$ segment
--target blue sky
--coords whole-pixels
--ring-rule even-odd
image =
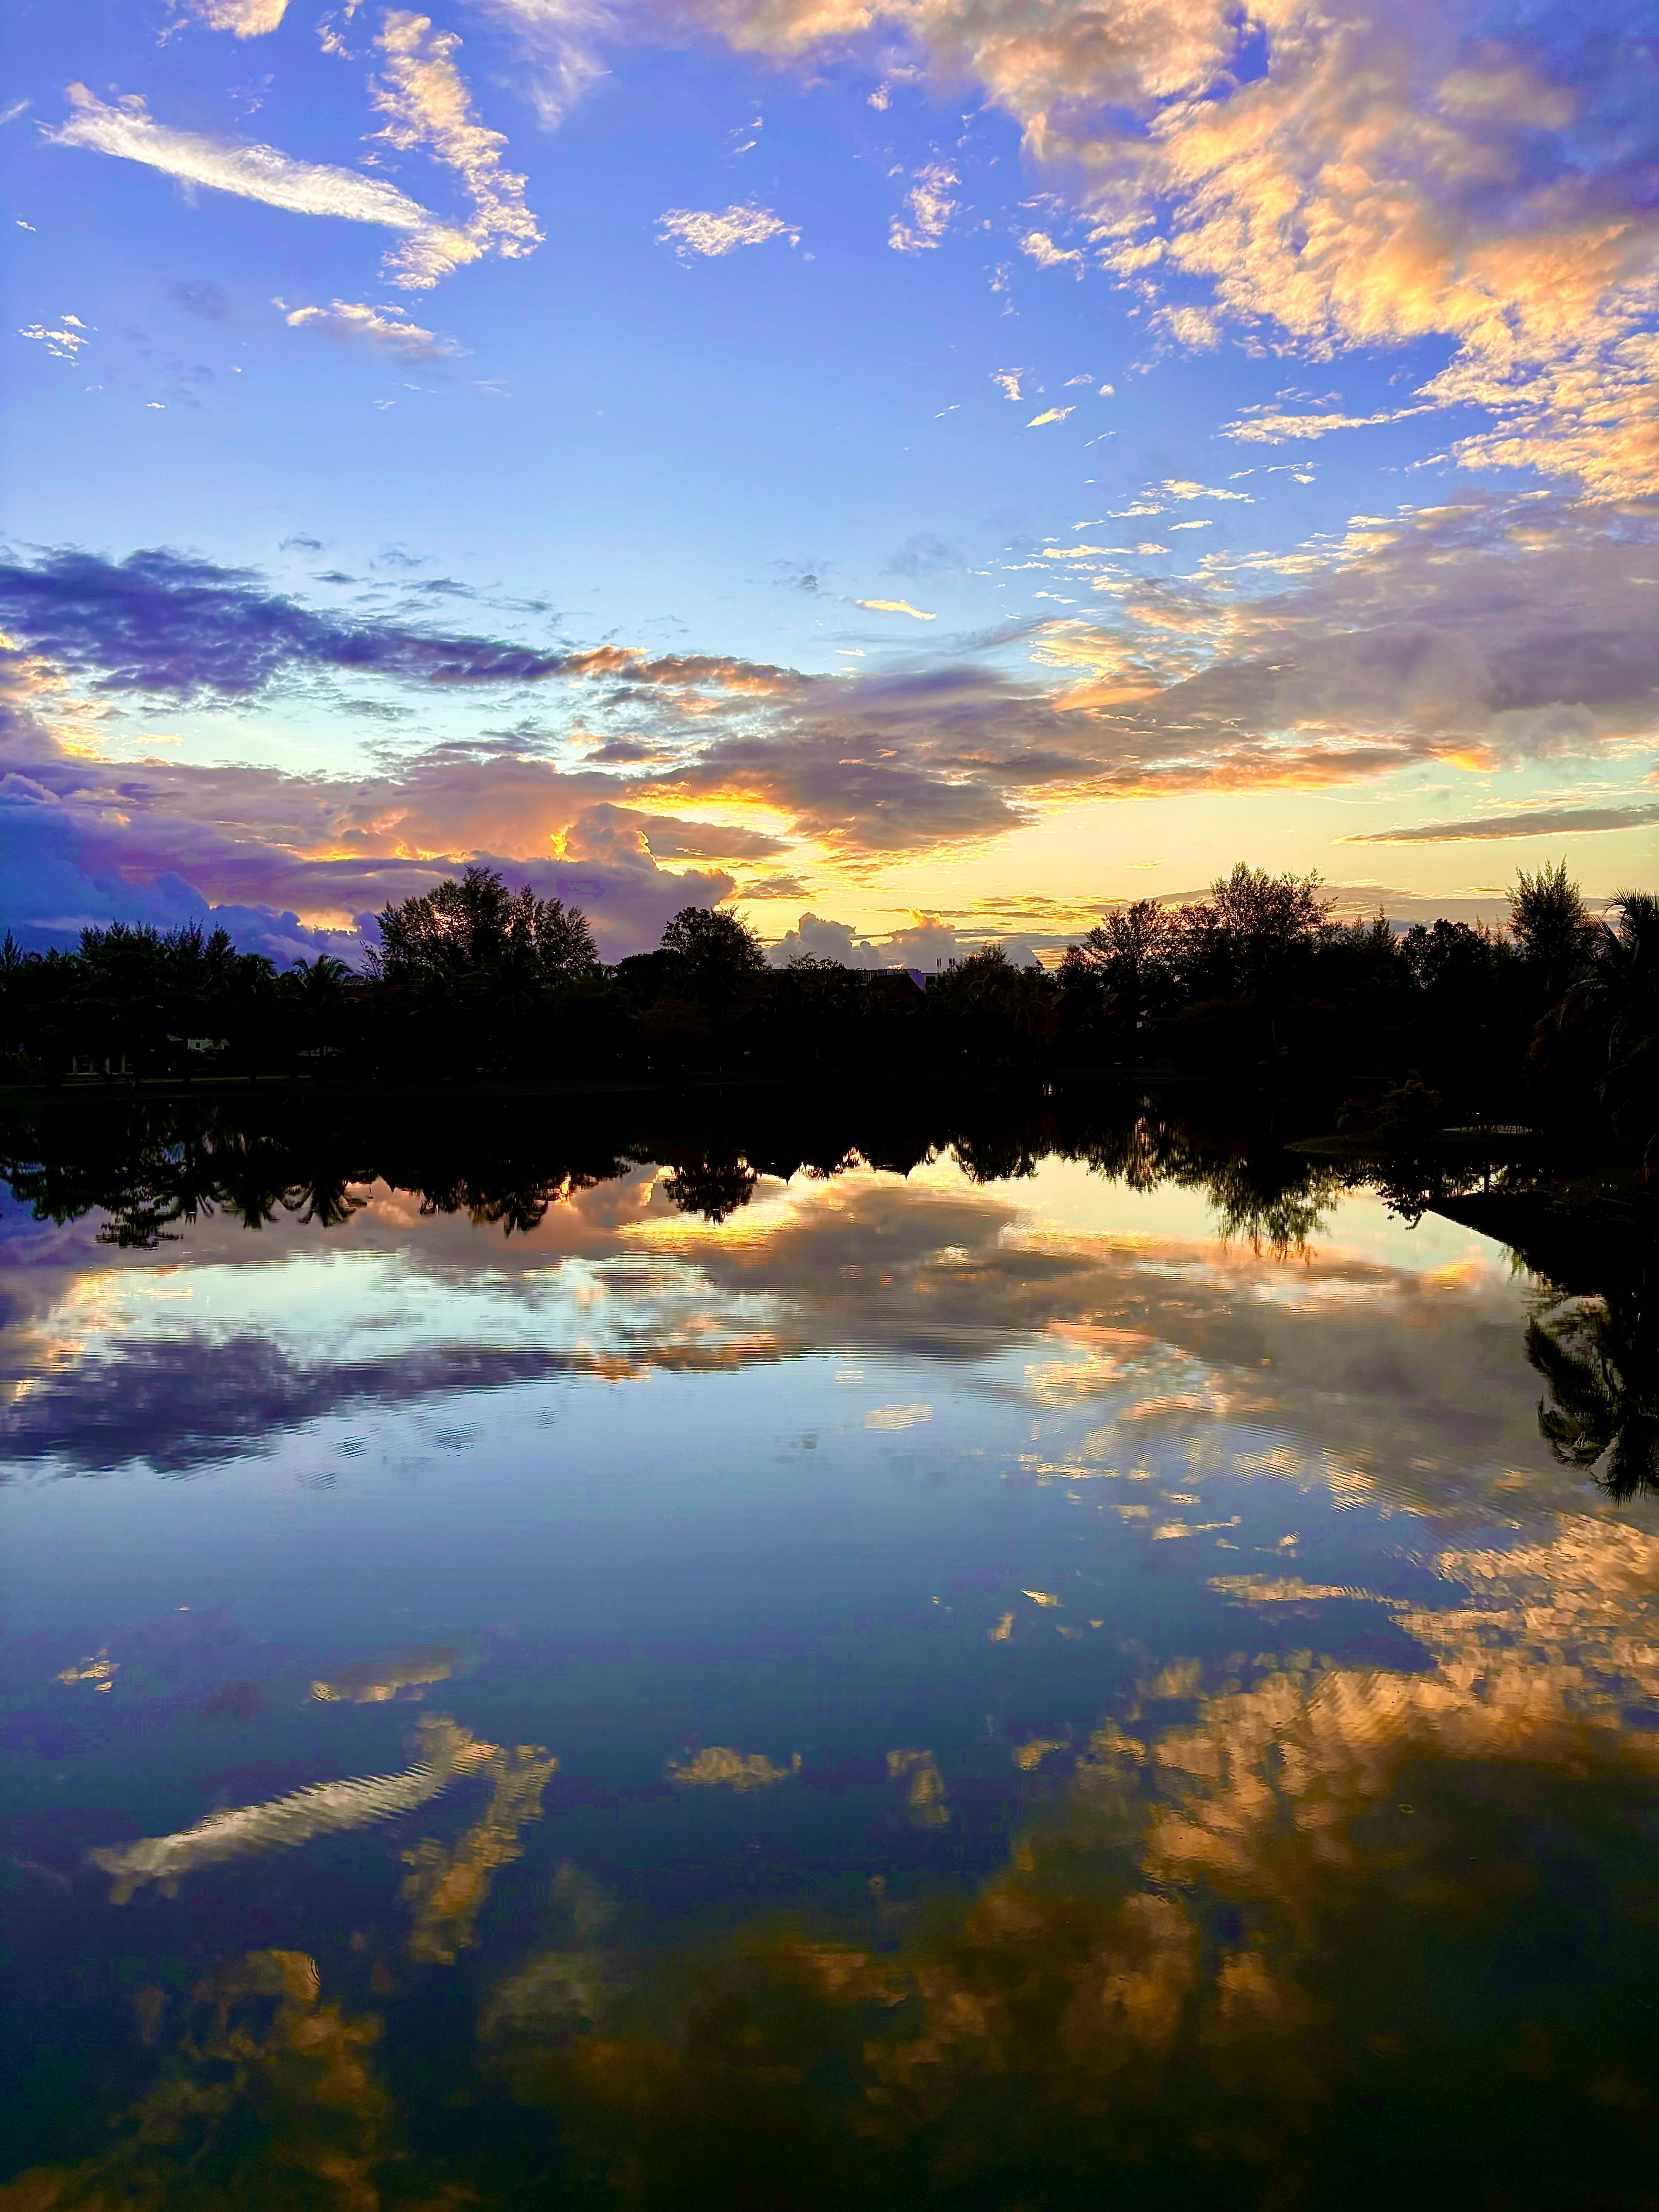
[[[1640,10],[1235,9],[1187,0],[1111,11],[1053,1],[696,0],[676,9],[507,0],[434,11],[199,0],[125,8],[25,3],[5,52],[5,677],[0,908],[39,943],[113,913],[162,921],[220,908],[244,939],[290,957],[477,853],[588,903],[609,953],[635,949],[687,898],[732,897],[774,939],[811,914],[824,945],[1060,944],[1117,897],[1192,890],[1237,857],[1322,873],[1393,912],[1489,910],[1515,868],[1564,853],[1595,892],[1650,875],[1659,820],[1659,421],[1655,411],[1659,81]]]

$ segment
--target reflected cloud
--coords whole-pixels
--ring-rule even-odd
[[[1526,2203],[1625,2198],[1645,2185],[1648,2102],[1637,2052],[1655,1956],[1648,1916],[1649,1827],[1659,1802],[1659,1738],[1624,1726],[1620,1700],[1652,1692],[1659,1546],[1629,1527],[1578,1516],[1535,1546],[1443,1552],[1435,1565],[1472,1602],[1407,1616],[1428,1661],[1416,1674],[1293,1656],[1166,1663],[1079,1747],[1063,1790],[1035,1778],[1066,1741],[1032,1737],[1012,1754],[1038,1808],[1001,1868],[973,1894],[895,1917],[884,1878],[871,1881],[872,1913],[806,1926],[757,1920],[689,1960],[556,1954],[525,1970],[523,1998],[486,2045],[521,2101],[549,2107],[593,2156],[629,2155],[636,2201],[880,2202],[898,2173],[910,2201],[943,2201],[939,2179],[1000,2202],[1010,2179],[1032,2202],[1066,2203],[1117,2177],[1156,2174],[1184,2205],[1318,2203],[1352,2195],[1357,2141],[1380,2169],[1364,2202],[1442,2201],[1467,2183]],[[897,1750],[886,1761],[921,1824],[945,1818],[944,1783],[930,1753]],[[1472,2108],[1506,2116],[1492,2130],[1461,2126]],[[1293,1593],[1258,1581],[1245,1595],[1273,1604]],[[1434,1993],[1449,1972],[1460,1994],[1450,2011]],[[1299,1601],[1340,1594],[1297,1585]],[[1555,1871],[1570,1836],[1571,1876]]]
[[[696,1129],[623,1139],[652,1170],[586,1153],[579,1135],[549,1154],[497,1130],[500,1164],[466,1174],[447,1148],[387,1162],[398,1181],[351,1181],[376,1168],[375,1134],[334,1164],[312,1152],[308,1185],[343,1194],[325,1217],[290,1202],[295,1161],[273,1140],[166,1151],[156,1132],[138,1157],[42,1165],[12,1150],[11,1183],[64,1225],[9,1224],[10,1306],[0,1323],[0,1449],[16,1468],[185,1470],[266,1452],[331,1419],[574,1377],[628,1383],[664,1373],[734,1373],[825,1348],[926,1364],[967,1388],[1025,1399],[1037,1425],[1010,1479],[1115,1486],[1159,1453],[1184,1459],[1188,1490],[1207,1473],[1254,1474],[1427,1512],[1464,1510],[1522,1482],[1552,1493],[1525,1356],[1543,1342],[1502,1249],[1470,1230],[1389,1230],[1382,1206],[1310,1162],[1255,1158],[1152,1113],[1072,1124],[1059,1101],[1036,1120],[966,1129],[920,1106],[915,1127],[872,1128],[831,1116],[821,1132],[766,1128],[714,1147]],[[872,1436],[939,1421],[938,1391],[860,1410]],[[143,1249],[145,1224],[170,1219],[179,1261],[158,1271]],[[1634,1438],[1655,1368],[1626,1347]],[[1406,1179],[1392,1200],[1414,1216],[1435,1198]],[[1156,1524],[1182,1534],[1227,1525],[1195,1515]],[[117,1209],[102,1230],[73,1218],[100,1200]],[[480,1244],[489,1225],[512,1231],[512,1243]],[[995,1364],[1023,1348],[1018,1379]]]
[[[391,1662],[363,1661],[347,1666],[332,1681],[313,1680],[310,1694],[314,1700],[327,1702],[349,1701],[360,1704],[390,1702],[407,1690],[419,1696],[426,1685],[449,1679],[453,1672],[456,1654],[453,1647],[417,1647],[401,1659]]]
[[[789,1766],[777,1766],[763,1753],[744,1753],[726,1747],[706,1747],[686,1762],[668,1762],[668,1778],[681,1786],[726,1786],[742,1793],[788,1778],[800,1771],[801,1754],[793,1754]]]
[[[402,1885],[403,1899],[412,1907],[413,1921],[407,1944],[410,1957],[419,1963],[447,1964],[477,1942],[477,1921],[489,1897],[494,1872],[521,1856],[523,1827],[542,1817],[542,1796],[559,1762],[538,1746],[522,1746],[491,1752],[487,1765],[494,1785],[489,1805],[451,1849],[433,1838],[424,1838],[404,1855],[410,1871]]]
[[[435,1716],[419,1723],[420,1755],[409,1767],[395,1774],[352,1778],[310,1787],[265,1802],[216,1812],[177,1834],[92,1849],[88,1861],[112,1876],[111,1901],[124,1904],[141,1887],[154,1881],[169,1895],[186,1874],[236,1858],[299,1847],[322,1834],[342,1832],[387,1820],[416,1808],[451,1786],[460,1776],[496,1757],[495,1747],[478,1741],[467,1729]]]
[[[252,1951],[200,1981],[188,1997],[188,2024],[159,2081],[118,2123],[121,2130],[109,2151],[79,2165],[33,2168],[0,2189],[4,2212],[104,2212],[115,2203],[143,2212],[194,2203],[303,2202],[334,2212],[380,2212],[380,2172],[397,2154],[396,2107],[370,2061],[381,2027],[374,2015],[349,2015],[337,2001],[324,2001],[317,1961],[297,1949]],[[136,1996],[144,2045],[153,2043],[167,1998],[152,1984]]]
[[[121,1662],[109,1659],[106,1646],[96,1654],[90,1656],[59,1672],[55,1679],[64,1685],[91,1684],[96,1692],[105,1693],[112,1692]]]

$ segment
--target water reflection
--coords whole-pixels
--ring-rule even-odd
[[[1071,1348],[1053,1387],[1118,1399],[1116,1432],[1054,1464],[1073,1478],[1134,1442],[1123,1427],[1193,1429],[1215,1419],[1307,1432],[1363,1486],[1382,1480],[1419,1502],[1484,1431],[1490,1457],[1516,1464],[1534,1401],[1516,1402],[1510,1355],[1492,1344],[1493,1299],[1477,1270],[1467,1296],[1414,1265],[1371,1259],[1324,1233],[1343,1194],[1338,1170],[1250,1139],[1226,1142],[1186,1118],[1140,1108],[1040,1103],[1008,1127],[969,1128],[914,1100],[902,1125],[804,1136],[761,1128],[745,1152],[713,1151],[697,1130],[633,1140],[624,1158],[569,1131],[553,1140],[493,1129],[500,1166],[459,1173],[460,1128],[432,1133],[424,1161],[381,1162],[371,1149],[322,1177],[349,1201],[325,1237],[295,1157],[325,1148],[325,1137],[228,1131],[207,1110],[183,1127],[153,1109],[86,1133],[71,1164],[36,1132],[13,1131],[7,1169],[15,1192],[59,1228],[33,1243],[17,1228],[0,1361],[11,1402],[0,1409],[0,1449],[9,1461],[98,1472],[134,1462],[177,1473],[230,1459],[327,1417],[559,1377],[726,1370],[792,1358],[826,1340],[956,1362],[1042,1334]],[[229,1273],[278,1261],[316,1266],[344,1239],[359,1262],[386,1255],[444,1292],[447,1326],[405,1326],[386,1279],[363,1281],[374,1326],[317,1337],[259,1309],[241,1320]],[[1586,1364],[1584,1325],[1552,1356],[1550,1323],[1530,1341],[1572,1391],[1573,1450],[1627,1425],[1619,1481],[1650,1442],[1655,1348],[1639,1317],[1620,1318],[1617,1354]],[[1201,1195],[1189,1234],[1150,1249],[1126,1217],[1116,1234],[1084,1237],[1020,1201],[1020,1187],[1066,1164],[1139,1197]],[[175,1292],[152,1273],[145,1226],[161,1216],[189,1227],[192,1269]],[[492,1259],[463,1224],[500,1226],[512,1242]],[[113,1266],[76,1264],[113,1236]],[[211,1296],[213,1324],[199,1319],[195,1285]],[[1420,1215],[1425,1194],[1412,1185],[1399,1203]]]
[[[1596,1471],[1611,1498],[1623,1501],[1659,1487],[1659,1328],[1650,1293],[1627,1290],[1601,1297],[1549,1297],[1527,1329],[1527,1358],[1546,1383],[1547,1395],[1539,1407],[1540,1431],[1561,1465]]]
[[[111,1902],[125,1904],[144,1882],[156,1882],[166,1895],[175,1895],[183,1875],[224,1861],[303,1845],[316,1838],[391,1820],[429,1802],[465,1772],[496,1757],[496,1749],[449,1720],[433,1716],[418,1723],[419,1754],[405,1770],[394,1774],[356,1778],[317,1785],[263,1803],[215,1811],[179,1833],[94,1849],[87,1854],[90,1863],[112,1876]]]
[[[1340,2202],[1647,2205],[1653,2098],[1643,2059],[1659,1955],[1659,1534],[1650,1528],[1655,1433],[1652,1273],[1640,1243],[1561,1226],[1537,1163],[1397,1164],[1389,1182],[1139,1101],[1033,1099],[969,1115],[917,1093],[883,1121],[857,1101],[712,1133],[688,1105],[673,1127],[609,1126],[239,1127],[211,1109],[9,1134],[0,1418],[8,1607],[1,1723],[16,1761],[0,1875],[22,1964],[0,2212],[181,2207],[844,2207],[1309,2206]]]
[[[425,1963],[447,1964],[477,1941],[477,1920],[489,1898],[493,1872],[520,1856],[522,1829],[541,1817],[543,1794],[559,1762],[538,1746],[521,1746],[509,1751],[490,1750],[488,1770],[493,1784],[491,1800],[478,1820],[468,1828],[452,1850],[435,1838],[424,1838],[404,1855],[412,1870],[404,1881],[401,1893],[413,1911],[407,1948],[411,1959]]]

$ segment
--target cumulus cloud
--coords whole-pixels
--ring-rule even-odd
[[[882,937],[862,936],[854,927],[808,912],[801,913],[795,928],[786,933],[769,951],[773,965],[784,968],[791,959],[804,955],[838,961],[844,967],[864,969],[903,967],[930,973],[989,944],[999,944],[1018,964],[1030,964],[1036,957],[1025,938],[1003,938],[981,932],[963,937],[951,923],[935,915],[915,915],[910,923]]]
[[[429,18],[405,10],[390,10],[376,45],[383,60],[383,73],[372,93],[376,109],[388,118],[379,136],[399,151],[419,150],[454,173],[472,203],[474,214],[465,230],[466,252],[455,252],[445,236],[431,232],[415,233],[393,259],[402,283],[410,289],[427,289],[462,262],[490,252],[507,259],[526,256],[544,241],[524,199],[526,178],[501,165],[507,138],[477,122],[469,94],[453,58],[462,43],[455,34],[434,33]]]
[[[733,877],[718,866],[674,872],[659,865],[675,835],[670,819],[615,806],[613,778],[564,775],[544,761],[438,747],[392,774],[295,775],[254,764],[200,768],[155,760],[121,763],[57,744],[40,717],[15,698],[0,714],[0,911],[26,944],[70,944],[87,925],[117,918],[169,927],[198,918],[223,921],[240,944],[284,961],[325,949],[350,955],[380,906],[423,890],[472,857],[502,866],[513,879],[582,905],[610,958],[655,942],[668,915],[685,902],[714,903],[733,892]],[[695,846],[700,824],[684,823],[683,845]]]
[[[1020,240],[1020,251],[1042,267],[1073,265],[1080,276],[1086,258],[1081,249],[1061,249],[1048,233],[1034,229]],[[1068,383],[1088,383],[1091,380],[1086,376],[1067,380]]]
[[[1221,343],[1221,327],[1213,311],[1191,304],[1167,305],[1158,311],[1156,326],[1179,344],[1194,351],[1212,349]]]
[[[895,252],[913,252],[937,248],[945,234],[957,204],[951,196],[951,189],[960,182],[957,174],[945,164],[935,162],[918,170],[907,199],[908,220],[895,216],[890,227],[889,245]]]
[[[768,209],[732,206],[721,212],[677,209],[666,210],[659,218],[659,242],[673,243],[679,256],[722,257],[740,246],[762,245],[777,237],[787,237],[792,246],[799,245],[800,232]]]
[[[1621,830],[1659,823],[1659,802],[1603,807],[1546,805],[1518,812],[1456,821],[1437,822],[1350,836],[1341,842],[1354,843],[1422,843],[1483,841]]]
[[[404,234],[406,242],[390,257],[388,265],[416,287],[436,282],[436,276],[477,257],[482,248],[384,179],[349,170],[295,160],[267,145],[231,143],[156,124],[137,95],[107,105],[79,84],[69,88],[73,113],[67,122],[45,134],[52,143],[88,149],[154,167],[187,185],[221,191],[298,214],[333,217],[389,228]]]
[[[410,362],[430,362],[453,357],[464,350],[453,337],[428,330],[405,317],[398,309],[334,300],[327,307],[314,305],[289,309],[280,297],[273,301],[290,328],[307,329],[338,343],[363,344]]]

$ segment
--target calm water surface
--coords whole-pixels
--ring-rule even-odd
[[[1542,1442],[1526,1328],[1547,1296],[1501,1246],[1431,1212],[1410,1227],[1368,1191],[1316,1193],[1298,1238],[1224,1237],[1203,1188],[1137,1188],[1072,1158],[981,1182],[948,1152],[910,1171],[764,1176],[720,1219],[685,1209],[686,1180],[647,1162],[559,1197],[520,1234],[373,1181],[331,1227],[283,1209],[255,1234],[221,1210],[123,1249],[96,1209],[56,1225],[14,1200],[4,1219],[4,1895],[11,1957],[3,2207],[383,2206],[1308,2204],[1652,2205],[1659,2023],[1659,1537],[1646,1499],[1618,1504]]]

